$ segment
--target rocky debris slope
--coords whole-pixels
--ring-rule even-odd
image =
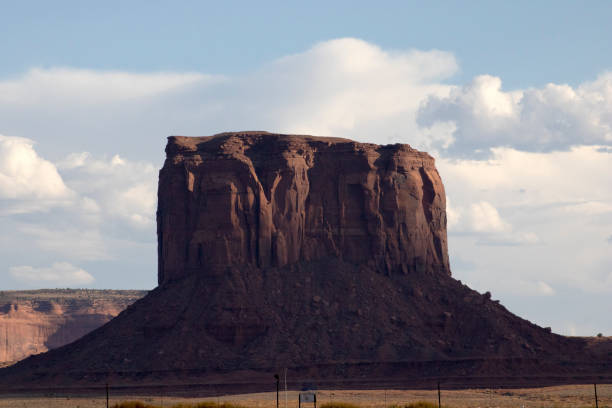
[[[147,291],[89,290],[56,289],[52,290],[17,291],[0,291],[0,366],[9,364],[34,354],[42,353],[69,343],[106,323],[135,301],[146,295]]]
[[[562,337],[516,316],[485,294],[477,293],[451,277],[447,251],[444,189],[432,158],[405,145],[376,146],[343,139],[271,134],[263,132],[238,132],[198,138],[169,137],[167,159],[160,173],[158,208],[159,286],[108,324],[69,345],[26,360],[0,372],[0,380],[9,387],[32,384],[52,386],[92,385],[105,381],[120,381],[123,386],[149,384],[223,384],[227,392],[248,391],[270,383],[271,374],[287,368],[291,384],[306,382],[323,386],[357,387],[430,385],[433,378],[461,385],[519,384],[524,385],[588,381],[598,377],[611,379],[612,357],[606,345],[593,346],[587,339]]]

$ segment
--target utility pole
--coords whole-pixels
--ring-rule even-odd
[[[279,408],[279,385],[280,379],[278,374],[275,374],[274,377],[276,380],[276,408]]]
[[[596,408],[598,408],[598,404],[597,387],[595,382],[594,384],[594,390],[595,396]]]
[[[287,368],[285,368],[284,373],[284,379],[285,397],[285,408],[288,408],[288,404],[287,387]]]
[[[109,385],[107,381],[106,386],[106,408],[109,408]]]
[[[439,380],[437,384],[438,398],[438,407],[441,408],[441,393],[440,388],[440,384]]]

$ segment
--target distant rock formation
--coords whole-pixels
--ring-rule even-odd
[[[69,343],[79,338],[106,323],[135,301],[146,295],[147,291],[91,290],[54,289],[50,290],[16,291],[0,291],[0,366],[7,365],[34,354],[42,353]]]
[[[391,387],[430,386],[440,379],[448,386],[537,385],[612,379],[612,348],[609,341],[562,337],[514,315],[487,294],[481,295],[451,277],[447,251],[445,197],[442,183],[430,156],[403,145],[379,146],[342,139],[249,132],[238,132],[198,138],[169,137],[158,193],[158,287],[107,324],[75,342],[0,370],[0,389],[11,390],[17,387],[91,386],[106,381],[119,381],[123,387],[161,384],[186,385],[211,392],[206,383],[226,392],[263,390],[272,385],[272,374],[288,370],[289,385],[298,388],[305,382],[323,387]]]

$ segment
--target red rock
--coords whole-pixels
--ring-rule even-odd
[[[160,175],[158,214],[159,284],[191,274],[221,273],[231,265],[257,268],[280,267],[302,261],[307,262],[332,257],[356,264],[365,264],[385,273],[408,273],[414,269],[450,274],[447,250],[445,201],[444,188],[431,156],[400,144],[384,146],[354,142],[346,139],[280,135],[261,132],[244,132],[196,138],[170,137],[166,150],[167,158]]]
[[[64,345],[74,341],[111,320],[129,305],[146,294],[147,291],[83,290],[58,289],[52,290],[18,291],[0,291],[0,366],[15,362],[31,355],[41,353]]]

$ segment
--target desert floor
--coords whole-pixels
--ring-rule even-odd
[[[522,407],[526,408],[545,407],[595,407],[593,386],[574,385],[553,387],[525,389],[483,389],[461,390],[442,390],[442,406],[447,407],[463,408]],[[360,406],[381,408],[395,404],[404,404],[417,401],[428,401],[437,404],[437,391],[417,390],[322,390],[317,392],[318,405],[329,402],[349,402]],[[164,396],[148,396],[116,397],[111,396],[109,405],[122,401],[137,400],[150,404],[168,407],[178,403],[194,403],[202,401],[211,401],[219,403],[228,402],[248,407],[267,408],[276,408],[276,393],[256,393],[254,394],[230,395],[211,398],[187,398]],[[58,396],[38,397],[0,397],[0,407],[21,408],[83,408],[106,407],[105,395],[93,395],[88,397],[62,397]],[[612,384],[597,385],[600,408],[612,408]],[[280,407],[297,408],[297,391],[288,391],[285,406],[285,392],[280,392]],[[313,403],[303,404],[304,408],[313,408]]]

